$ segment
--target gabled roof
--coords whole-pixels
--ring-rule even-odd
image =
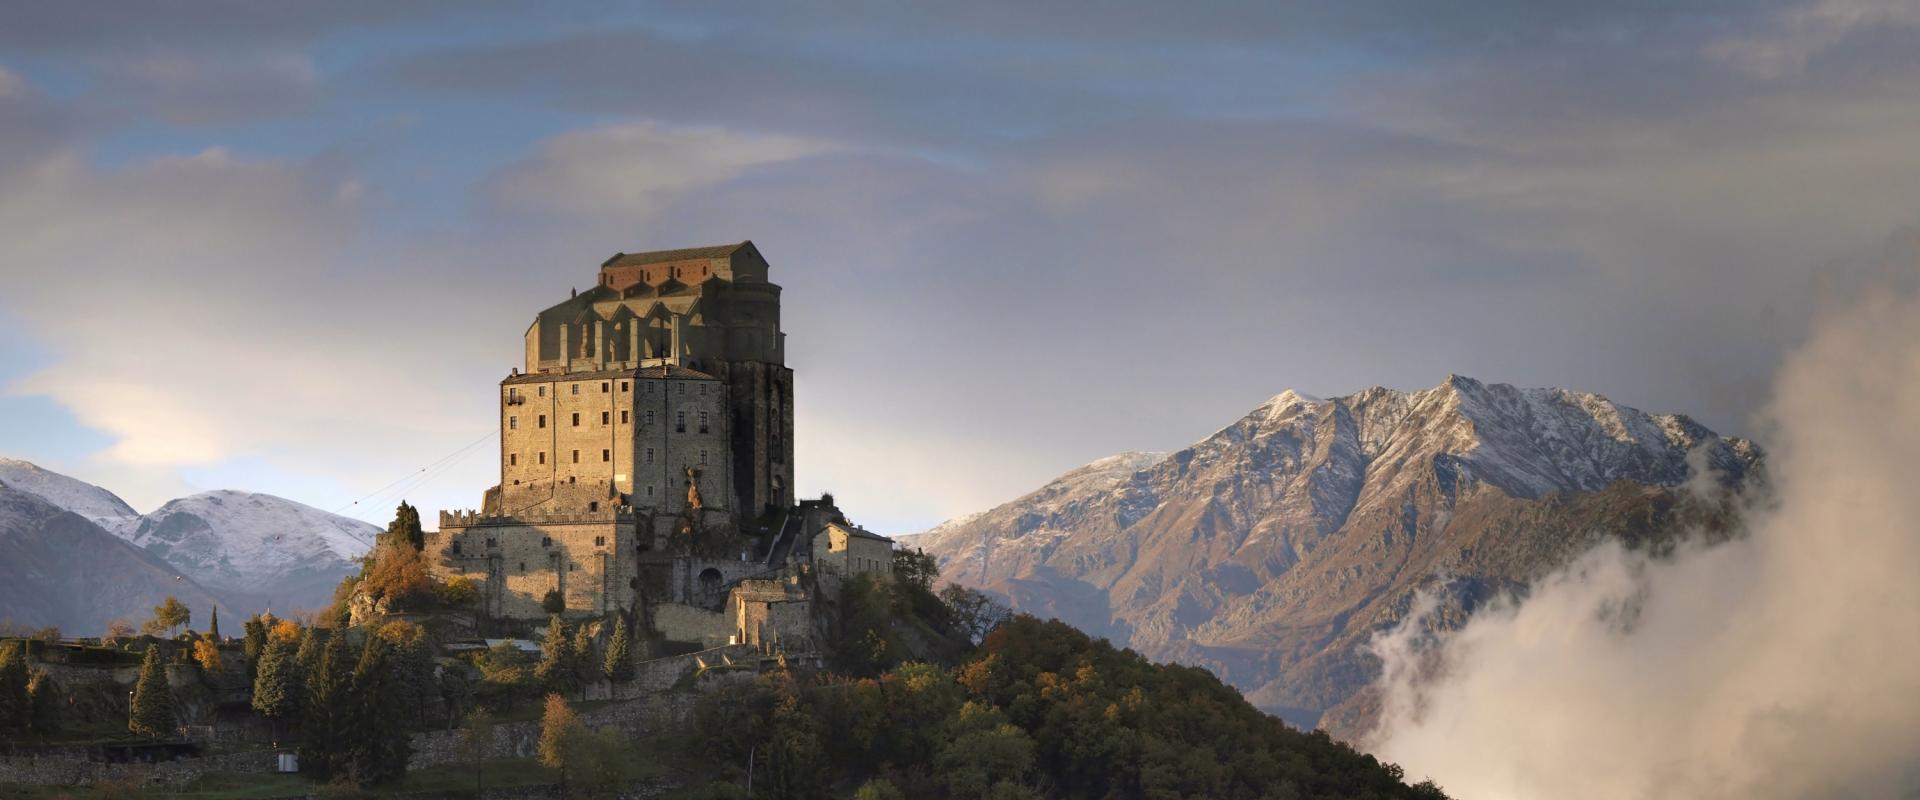
[[[723,258],[729,257],[742,248],[752,246],[749,239],[734,244],[634,253],[617,253],[602,263],[602,268],[617,266],[629,266],[702,259]]]

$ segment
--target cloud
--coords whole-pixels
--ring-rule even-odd
[[[117,54],[102,61],[96,69],[91,101],[104,104],[120,111],[163,120],[176,125],[205,126],[239,123],[297,112],[314,102],[321,88],[320,75],[311,58],[299,52],[273,51],[239,54],[228,52],[217,54],[177,51],[151,51],[139,54]]]
[[[718,128],[677,128],[646,122],[611,125],[570,132],[546,140],[530,158],[508,167],[489,179],[485,190],[495,204],[535,215],[643,219],[658,213],[664,205],[692,190],[723,183],[759,166],[831,152],[832,144],[790,136],[758,135]]]
[[[1800,72],[1813,60],[1841,46],[1854,36],[1888,28],[1920,29],[1920,7],[1904,0],[1809,0],[1775,11],[1759,30],[1723,37],[1712,42],[1706,51],[1715,59],[1749,74],[1765,78],[1777,78]]]
[[[1920,300],[1912,289],[1883,284],[1820,314],[1806,343],[1784,359],[1769,402],[1771,494],[1743,510],[1747,536],[1717,545],[1694,544],[1664,558],[1605,545],[1537,584],[1525,600],[1486,608],[1455,633],[1424,642],[1417,619],[1376,643],[1385,664],[1383,717],[1371,749],[1416,775],[1430,775],[1457,796],[1481,798],[1781,798],[1909,796],[1920,789],[1920,671],[1920,585],[1911,578],[1920,561],[1920,498],[1911,491],[1911,466],[1920,456]],[[1908,252],[1902,278],[1920,277],[1920,259]]]

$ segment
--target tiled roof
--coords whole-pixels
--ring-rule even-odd
[[[741,248],[750,245],[750,241],[743,241],[734,244],[634,253],[617,253],[603,263],[602,267],[641,265],[679,261],[728,257]]]

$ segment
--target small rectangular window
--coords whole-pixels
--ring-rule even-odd
[[[603,393],[609,393],[610,389],[610,383],[603,381],[601,387]]]
[[[624,380],[620,382],[620,392],[625,393],[630,390],[630,386],[629,381],[624,381]]]
[[[595,546],[605,546],[605,536],[595,536]]]
[[[573,463],[579,463],[580,460],[579,455],[579,450],[576,449],[571,451]]]
[[[604,463],[610,461],[610,449],[603,449],[602,454],[602,459]]]
[[[704,466],[707,462],[707,455],[708,451],[704,449],[699,451],[699,459],[698,464]]]
[[[654,448],[647,448],[645,452],[645,463],[650,464],[654,463]]]
[[[678,384],[678,393],[684,395],[687,384],[683,383]]]
[[[517,429],[517,416],[509,416],[509,429],[512,430]]]
[[[605,425],[610,423],[610,416],[611,412],[603,411],[601,414],[601,424]]]
[[[700,394],[705,396],[708,392],[708,388],[709,388],[707,384],[701,384],[700,389]]]
[[[580,414],[576,412],[571,414],[571,423],[573,427],[578,427],[580,424]]]
[[[620,424],[629,424],[629,410],[622,410],[620,413]]]
[[[538,396],[543,397],[547,396],[546,385],[541,385],[537,387],[537,392]]]
[[[542,465],[546,464],[545,452],[541,450],[538,454],[538,463]]]
[[[645,417],[645,424],[649,426],[653,425],[655,420],[654,411],[648,410]]]
[[[571,395],[578,395],[580,392],[580,386],[578,383],[570,384]]]
[[[517,466],[517,454],[509,454],[509,466]]]
[[[654,487],[650,485],[645,488],[647,489],[646,494],[650,499],[654,494]]]
[[[543,547],[551,547],[552,543],[551,537],[543,537],[543,542],[542,540]]]
[[[686,424],[684,411],[677,411],[675,419],[675,431],[681,433],[686,432]]]
[[[543,429],[546,427],[547,421],[547,416],[543,414],[538,416],[538,423],[537,427]]]
[[[699,413],[699,433],[710,433],[708,416],[707,412],[703,411]]]

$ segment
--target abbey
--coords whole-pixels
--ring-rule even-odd
[[[793,373],[785,365],[779,286],[769,281],[769,264],[750,241],[731,245],[615,255],[603,262],[592,286],[538,313],[525,333],[523,366],[510,371],[499,385],[500,478],[476,511],[442,512],[439,532],[428,537],[429,557],[442,577],[467,576],[480,585],[484,612],[497,619],[542,620],[551,612],[577,616],[631,613],[660,637],[712,645],[799,633],[792,627],[805,617],[816,548],[831,572],[890,569],[890,540],[852,528],[828,499],[796,504],[794,496]],[[844,531],[814,545],[815,536],[831,527]]]

